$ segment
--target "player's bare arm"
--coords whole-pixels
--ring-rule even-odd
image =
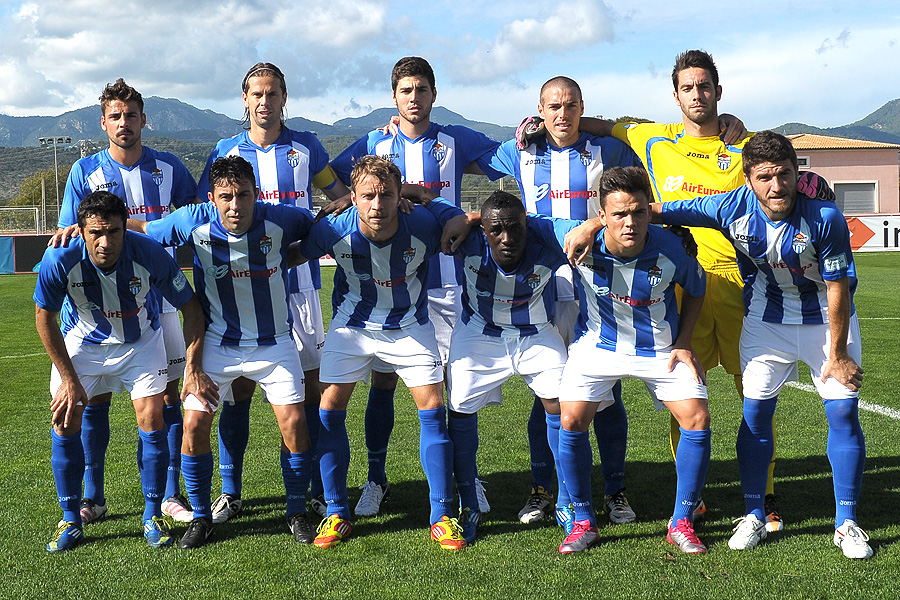
[[[481,226],[481,214],[472,212],[456,216],[449,220],[445,225],[442,232],[441,245],[442,252],[449,255],[454,253],[459,246],[469,233],[473,227]]]
[[[692,296],[683,290],[682,299],[679,317],[679,334],[673,345],[668,364],[669,373],[673,371],[676,363],[681,362],[689,367],[698,383],[706,384],[706,374],[697,356],[691,346],[693,331],[704,301],[704,296]]]
[[[603,223],[599,217],[595,217],[584,222],[567,233],[564,239],[563,249],[572,265],[580,265],[583,261],[590,253],[597,235],[603,227]]]
[[[862,384],[864,370],[848,355],[847,346],[850,318],[850,299],[849,278],[845,278],[835,281],[825,281],[828,306],[828,313],[831,342],[828,361],[823,369],[821,378],[823,382],[832,377],[852,391],[858,391]]]
[[[126,223],[127,229],[140,233],[146,233],[147,222],[139,220],[133,219],[128,219]]]
[[[59,372],[62,382],[51,401],[51,422],[54,427],[65,429],[69,427],[73,413],[79,402],[87,406],[88,398],[66,349],[64,339],[57,321],[58,312],[48,311],[36,305],[35,320],[37,332],[48,355]]]
[[[179,308],[183,318],[183,332],[186,348],[186,359],[184,379],[181,397],[183,402],[190,393],[195,396],[203,405],[206,411],[211,414],[219,402],[218,386],[203,370],[202,363],[203,343],[205,332],[205,318],[200,303],[195,295],[190,300]]]

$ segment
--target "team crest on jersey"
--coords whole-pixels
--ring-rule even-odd
[[[809,237],[802,233],[803,232],[798,232],[794,237],[792,243],[792,247],[794,251],[798,254],[802,254],[806,247],[809,241]]]
[[[154,183],[158,186],[162,184],[164,179],[163,172],[158,168],[154,168],[151,173],[151,178]]]
[[[727,170],[731,165],[731,155],[724,153],[717,155],[718,167],[722,170]]]
[[[297,150],[292,148],[291,150],[287,152],[286,157],[287,161],[292,168],[296,168],[300,162],[300,153],[296,151]]]
[[[540,276],[536,274],[532,274],[526,278],[526,284],[533,289],[539,288],[540,284]]]
[[[655,265],[649,269],[647,275],[648,281],[651,287],[654,287],[659,284],[662,280],[662,270],[659,266]]]
[[[129,290],[133,295],[137,295],[140,291],[142,287],[142,281],[137,277],[132,277],[129,281],[128,286]]]
[[[409,247],[403,251],[402,258],[406,264],[411,262],[416,257],[416,251],[413,247]]]
[[[272,241],[271,237],[267,236],[263,236],[260,240],[259,244],[259,248],[262,253],[266,256],[272,249]]]
[[[437,162],[442,162],[446,154],[446,146],[439,142],[435,142],[435,143],[432,149],[432,154],[434,158]]]
[[[588,166],[592,160],[592,153],[586,150],[579,153],[581,162],[584,166]]]

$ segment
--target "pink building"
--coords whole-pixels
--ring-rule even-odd
[[[837,204],[845,215],[900,214],[900,164],[898,160],[900,145],[809,134],[787,135],[795,147],[801,170],[810,170],[826,178],[835,191]]]

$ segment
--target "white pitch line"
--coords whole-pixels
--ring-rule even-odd
[[[44,356],[47,354],[43,352],[38,353],[29,354],[21,355],[14,355],[0,356],[0,359],[7,359],[28,358],[42,356]]]
[[[900,317],[858,317],[859,320],[900,320]]]
[[[883,415],[896,420],[900,420],[900,411],[890,408],[860,400],[858,404],[860,409],[866,410],[872,412]],[[807,392],[816,392],[817,390],[813,385],[799,382],[788,382],[787,386]]]

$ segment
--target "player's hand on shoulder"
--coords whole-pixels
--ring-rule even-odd
[[[62,247],[67,247],[70,241],[71,240],[80,236],[79,230],[77,224],[73,224],[57,231],[49,240],[47,246],[55,248]]]
[[[322,219],[330,215],[338,216],[353,205],[350,194],[347,194],[332,201],[323,207],[316,215],[313,222],[318,222]]]
[[[568,232],[564,239],[563,250],[566,254],[570,263],[574,266],[580,265],[590,253],[597,235],[602,228],[602,224],[599,218],[593,218],[586,221]]]
[[[538,116],[528,116],[523,119],[517,128],[515,133],[516,147],[519,151],[528,147],[535,138],[545,135],[545,131],[544,122],[542,118]]]
[[[720,132],[723,133],[722,139],[726,145],[731,145],[741,141],[747,136],[748,132],[742,121],[737,116],[725,113],[719,116],[718,122]]]
[[[465,213],[449,219],[442,230],[441,245],[442,253],[450,255],[454,254],[461,243],[468,235],[472,228],[480,223],[480,213]]]
[[[396,136],[399,130],[400,119],[398,115],[394,115],[384,127],[380,128],[381,133],[384,135]]]
[[[797,191],[811,198],[833,202],[837,199],[833,190],[825,179],[812,171],[801,171],[797,184]]]
[[[686,253],[692,258],[696,258],[698,253],[698,246],[692,234],[688,228],[678,225],[669,225],[665,227],[670,231],[678,236],[682,239],[682,245]]]
[[[668,370],[671,374],[678,362],[683,363],[687,365],[691,371],[696,382],[707,385],[706,374],[695,352],[690,348],[682,348],[676,347],[671,350],[668,365]]]

